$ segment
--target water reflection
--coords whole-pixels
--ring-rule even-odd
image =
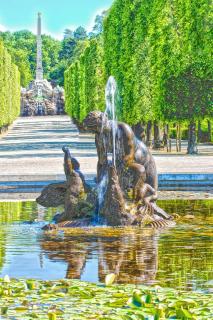
[[[56,240],[50,235],[45,237],[41,242],[41,247],[50,259],[57,261],[64,260],[68,263],[66,277],[70,279],[81,279],[87,267],[87,262],[92,260],[97,262],[97,272],[96,281],[100,281],[103,282],[106,275],[110,273],[117,273],[117,283],[151,283],[156,278],[158,259],[158,238],[157,233],[149,230],[144,230],[140,233],[136,230],[132,229],[132,231],[128,233],[124,230],[120,230],[120,236],[113,236],[113,229],[105,230],[107,235],[106,237],[90,235],[68,236],[61,240]]]
[[[203,201],[161,201],[160,206],[170,213],[187,214],[193,214],[197,217],[190,221],[182,221],[177,227],[161,232],[153,230],[127,229],[97,228],[83,230],[76,230],[68,234],[61,232],[54,234],[41,232],[42,219],[49,221],[57,210],[46,210],[33,202],[11,203],[0,203],[0,277],[8,274],[13,277],[48,279],[57,279],[61,278],[80,279],[93,282],[104,281],[105,275],[113,272],[117,274],[117,282],[122,283],[145,283],[149,284],[155,283],[160,285],[191,290],[203,289],[208,290],[212,284],[213,272],[213,240],[213,221],[211,215],[213,204],[213,200]]]

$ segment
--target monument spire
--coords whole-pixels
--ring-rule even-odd
[[[41,81],[43,80],[43,75],[42,58],[42,47],[41,30],[41,13],[38,13],[37,30],[37,58],[36,75],[36,80]]]
[[[22,97],[21,108],[21,114],[24,116],[51,115],[60,114],[64,114],[64,92],[63,88],[59,87],[53,87],[51,83],[43,77],[42,56],[42,48],[41,13],[38,13],[37,28],[37,35],[36,39],[37,45],[36,70],[36,75],[34,80],[30,82],[29,86],[25,89],[23,89],[21,97]]]

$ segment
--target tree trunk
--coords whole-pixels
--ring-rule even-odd
[[[169,125],[167,124],[165,125],[164,126],[163,142],[164,148],[166,147],[168,153],[169,151]]]
[[[154,123],[154,149],[160,149],[161,145],[160,136],[160,129],[159,124],[156,120]]]
[[[171,140],[170,137],[170,128],[169,124],[166,125],[167,129],[167,152],[171,152],[170,141]]]
[[[146,145],[149,147],[153,146],[152,145],[152,121],[148,121],[147,125],[146,140]]]
[[[170,137],[169,142],[169,152],[172,152],[172,141]]]
[[[211,122],[210,120],[206,120],[208,121],[208,142],[211,142],[211,133],[212,129]]]
[[[201,142],[202,136],[201,122],[199,119],[198,123],[198,127],[197,140],[198,143]]]
[[[198,153],[196,137],[196,122],[193,120],[192,120],[189,125],[188,134],[188,144],[187,153],[190,154],[196,154]]]
[[[179,132],[178,136],[179,148],[179,152],[181,152],[182,148],[182,144],[181,146],[182,140],[181,130],[181,126],[179,123]]]
[[[182,142],[181,139],[181,126],[179,122],[176,126],[176,148],[177,152],[181,152],[182,147],[181,142]]]
[[[145,144],[146,140],[146,125],[147,124],[143,123],[141,125],[141,132],[140,137],[141,139]]]
[[[180,125],[176,124],[176,152],[179,152],[179,146],[178,142],[179,136],[179,126]]]

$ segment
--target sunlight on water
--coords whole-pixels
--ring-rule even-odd
[[[103,282],[107,273],[118,273],[118,283],[135,283],[158,284],[162,286],[177,288],[183,288],[187,290],[212,290],[213,248],[213,219],[211,215],[213,200],[203,201],[187,201],[159,201],[159,205],[170,213],[191,214],[197,216],[190,220],[182,220],[175,228],[165,230],[161,232],[154,230],[111,228],[94,228],[73,230],[67,234],[61,231],[56,234],[46,233],[40,230],[44,223],[43,218],[49,222],[57,210],[44,209],[34,202],[0,203],[0,278],[6,274],[12,277],[47,279],[72,278],[96,282]]]

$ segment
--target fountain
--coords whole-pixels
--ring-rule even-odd
[[[106,86],[105,94],[106,104],[105,116],[107,116],[107,115],[112,117],[111,123],[112,129],[112,141],[113,145],[112,162],[114,167],[116,167],[116,143],[117,123],[116,110],[115,103],[115,99],[117,92],[117,87],[116,82],[113,76],[110,76]]]
[[[133,225],[161,227],[173,226],[175,223],[170,215],[156,205],[158,186],[158,180],[155,162],[150,152],[144,143],[136,138],[130,126],[122,122],[118,122],[116,116],[116,102],[117,88],[115,79],[110,77],[106,86],[106,108],[105,112],[97,111],[90,112],[84,120],[83,125],[86,131],[90,132],[95,134],[95,140],[98,158],[97,171],[97,186],[93,188],[87,184],[81,171],[79,162],[71,155],[70,151],[67,147],[63,147],[64,154],[64,169],[66,177],[66,182],[56,184],[52,184],[46,187],[36,201],[46,207],[64,205],[65,211],[54,218],[55,224],[49,224],[44,229],[52,229],[70,227],[82,227],[97,224],[102,224],[112,226],[129,226]]]

